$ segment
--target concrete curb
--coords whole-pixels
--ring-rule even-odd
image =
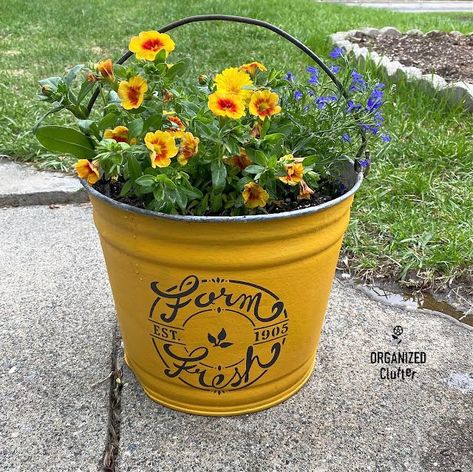
[[[449,83],[437,74],[425,74],[418,68],[405,66],[399,62],[390,60],[387,56],[383,56],[374,51],[370,51],[365,47],[361,47],[350,39],[364,36],[373,37],[381,35],[399,37],[407,35],[421,35],[426,36],[435,32],[434,31],[423,33],[419,30],[409,30],[404,34],[393,27],[385,27],[380,29],[372,28],[366,28],[359,30],[352,30],[345,32],[340,32],[330,35],[330,39],[334,45],[341,48],[354,56],[359,63],[364,64],[369,60],[373,61],[378,68],[389,78],[396,83],[405,80],[413,83],[426,92],[431,95],[436,95],[441,99],[445,99],[450,106],[454,106],[463,104],[467,110],[473,111],[473,84],[460,81]],[[449,34],[463,35],[462,33],[453,31]]]
[[[2,181],[0,184],[0,207],[14,207],[38,205],[64,204],[73,203],[83,203],[88,201],[88,196],[86,191],[82,187],[78,179],[64,174],[37,170],[30,166],[17,163],[10,160],[5,156],[0,156],[0,171],[2,174]]]

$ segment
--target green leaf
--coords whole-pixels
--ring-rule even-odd
[[[176,77],[178,76],[182,76],[188,69],[190,64],[190,60],[183,60],[176,63],[171,67],[167,70],[166,77],[167,80],[172,80]]]
[[[146,131],[153,130],[158,130],[161,128],[162,122],[162,113],[161,111],[158,113],[154,114],[150,116],[144,121],[143,130]]]
[[[121,190],[120,195],[121,196],[126,196],[131,190],[133,186],[133,182],[131,180],[127,180],[129,181],[125,182]]]
[[[96,84],[87,81],[87,80],[82,83],[81,87],[77,96],[77,103],[81,103],[82,101],[88,94],[93,88]]]
[[[264,138],[266,134],[269,129],[270,125],[270,119],[266,118],[263,123],[260,135],[262,139],[263,138]]]
[[[272,143],[274,143],[285,138],[285,135],[282,133],[273,133],[271,134],[267,134],[264,139],[266,141]]]
[[[69,85],[70,85],[79,73],[84,67],[83,63],[75,66],[68,70],[68,71],[64,78],[64,82]]]
[[[143,120],[141,118],[137,118],[128,124],[129,138],[136,138],[140,136],[143,130],[144,124]]]
[[[155,65],[156,64],[160,64],[164,63],[167,56],[167,54],[165,50],[163,49],[159,51],[154,60]]]
[[[129,177],[132,181],[134,181],[138,179],[142,174],[142,170],[140,165],[136,157],[134,156],[129,156],[127,159],[127,166]]]
[[[245,172],[251,174],[257,174],[263,172],[265,169],[265,167],[258,165],[250,165],[244,169]]]
[[[302,162],[304,167],[307,167],[312,165],[316,163],[318,159],[318,156],[314,155],[312,155],[304,158],[303,162]]]
[[[78,124],[80,129],[83,133],[87,135],[91,135],[97,138],[98,139],[100,139],[100,134],[97,126],[95,122],[91,120],[78,120]]]
[[[264,152],[257,150],[254,154],[252,161],[263,167],[266,167],[268,164],[268,159]]]
[[[216,212],[221,209],[223,203],[222,200],[222,194],[220,193],[216,193],[212,192],[210,196],[210,205],[211,211],[215,213]]]
[[[215,159],[211,162],[211,166],[212,182],[214,192],[219,193],[217,192],[222,192],[225,186],[227,173],[226,167],[222,159],[218,158],[220,159]]]
[[[88,137],[79,131],[72,128],[60,126],[43,126],[36,129],[35,134],[39,142],[48,150],[57,153],[68,153],[80,158],[95,158],[95,153],[93,143]]]
[[[113,71],[115,76],[119,78],[126,79],[127,77],[127,67],[124,66],[120,64],[114,64],[113,67]]]
[[[107,114],[99,121],[98,126],[100,130],[104,130],[106,129],[113,128],[117,122],[117,118],[118,118],[116,113],[111,112]]]
[[[151,187],[155,184],[156,180],[154,176],[147,174],[145,174],[136,179],[135,183],[143,187]]]

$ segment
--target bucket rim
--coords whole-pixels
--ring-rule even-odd
[[[86,191],[95,198],[111,206],[125,211],[159,219],[163,219],[175,221],[201,223],[239,223],[262,222],[283,219],[295,218],[317,213],[338,205],[342,202],[353,196],[360,187],[363,180],[363,173],[359,171],[356,175],[356,180],[351,189],[339,197],[319,205],[301,209],[276,213],[251,215],[229,216],[204,216],[182,215],[175,215],[139,208],[125,203],[119,202],[99,192],[89,185],[86,180],[81,179],[81,182]]]

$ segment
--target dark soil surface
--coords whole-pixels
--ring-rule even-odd
[[[325,184],[322,183],[317,191],[308,199],[298,200],[295,196],[288,193],[284,200],[271,202],[264,208],[255,210],[257,214],[271,214],[297,210],[322,204],[337,198],[347,191],[346,189],[340,190],[332,184],[327,183]],[[123,183],[119,182],[113,183],[98,181],[92,188],[112,199],[144,210],[146,206],[144,202],[134,197],[126,196],[125,197],[119,196]],[[217,213],[206,213],[202,216],[231,216],[231,208]],[[193,215],[190,211],[189,215]]]
[[[424,74],[434,73],[449,81],[464,81],[473,84],[473,36],[460,36],[443,32],[432,32],[425,35],[417,35],[413,34],[396,37],[382,35],[374,38],[364,35],[354,38],[350,38],[350,41],[358,43],[361,47],[366,47],[386,56],[392,60],[396,60],[406,66],[413,66],[421,69]]]

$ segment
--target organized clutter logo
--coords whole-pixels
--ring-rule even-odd
[[[404,337],[405,329],[401,326],[397,325],[392,328],[389,338],[394,349],[390,350],[374,351],[370,352],[370,363],[378,367],[378,371],[379,379],[388,381],[405,380],[414,380],[418,375],[418,370],[421,365],[425,364],[427,360],[427,356],[425,351],[412,351],[403,348],[406,344]]]
[[[151,289],[156,296],[150,310],[151,336],[154,347],[162,363],[164,374],[169,378],[176,378],[188,386],[221,394],[225,392],[245,388],[261,379],[278,360],[286,340],[289,328],[289,318],[283,302],[270,290],[249,282],[219,278],[203,279],[191,274],[177,285],[163,288],[158,281],[151,282]]]

